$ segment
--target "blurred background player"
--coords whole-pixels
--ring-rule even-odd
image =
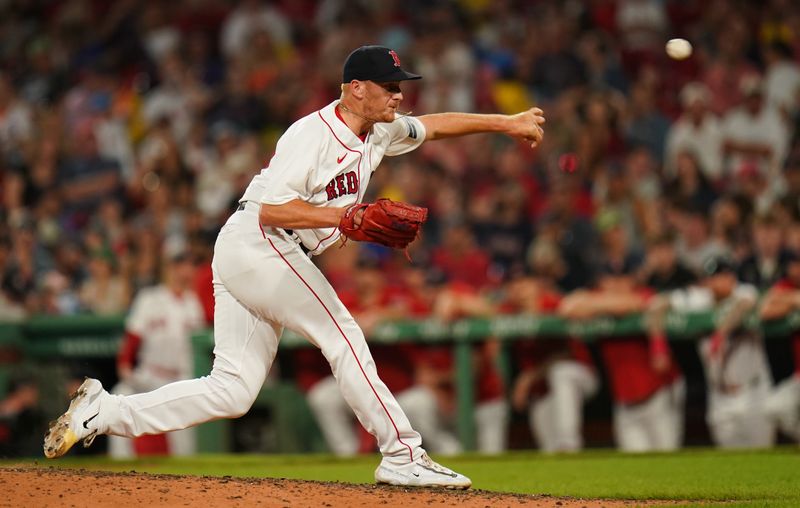
[[[772,392],[766,402],[766,410],[776,423],[781,431],[796,441],[800,442],[800,333],[794,331],[792,339],[792,344],[794,364],[794,373],[779,383]],[[800,257],[793,253],[788,256],[785,276],[774,284],[768,291],[761,302],[759,313],[761,319],[767,321],[785,318],[791,314],[800,310]]]
[[[737,281],[735,265],[723,258],[712,258],[706,262],[699,286],[671,292],[665,296],[669,309],[679,312],[715,311],[716,327],[712,335],[702,340],[698,347],[704,370],[708,395],[706,418],[714,443],[723,448],[757,448],[771,446],[774,442],[774,426],[766,411],[765,402],[771,391],[772,379],[760,331],[744,327],[744,321],[756,307],[758,293],[755,286]]]
[[[571,338],[557,338],[537,337],[532,340],[521,340],[516,343],[513,350],[520,369],[511,392],[511,401],[515,410],[528,413],[531,432],[542,451],[550,453],[579,451],[583,448],[582,427],[583,402],[596,393],[599,383],[588,349],[583,343]],[[545,276],[519,277],[508,285],[507,297],[503,309],[508,313],[555,314],[562,297],[555,286],[553,280]]]
[[[191,334],[205,326],[205,320],[203,308],[193,289],[195,282],[195,266],[187,251],[180,251],[164,255],[166,265],[163,269],[163,283],[156,286],[142,289],[136,296],[125,324],[125,338],[117,357],[117,368],[119,383],[112,389],[112,393],[126,395],[150,391],[169,383],[193,377]],[[112,458],[127,458],[137,455],[159,454],[190,455],[195,452],[195,432],[191,428],[164,434],[143,436],[133,439],[109,435],[109,452]]]

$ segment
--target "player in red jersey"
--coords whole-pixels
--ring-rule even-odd
[[[512,389],[511,401],[516,411],[528,411],[530,428],[541,450],[549,453],[579,451],[583,445],[581,432],[583,402],[598,390],[598,382],[589,351],[583,343],[571,338],[549,337],[537,337],[531,340],[519,340],[514,347],[514,355],[521,369]],[[522,277],[510,283],[507,298],[502,310],[509,312],[537,314],[555,314],[563,296],[543,277]]]

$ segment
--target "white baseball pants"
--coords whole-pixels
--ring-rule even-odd
[[[477,449],[480,453],[489,454],[499,454],[507,450],[509,415],[509,409],[508,404],[504,398],[497,399],[478,403],[475,408],[476,436]]]
[[[721,448],[763,448],[773,446],[775,439],[775,426],[768,412],[766,404],[772,391],[772,378],[765,349],[761,341],[745,340],[731,341],[724,353],[726,359],[723,366],[722,362],[712,360],[708,354],[710,340],[703,340],[699,347],[708,385],[708,404],[706,418],[713,441]],[[722,389],[718,384],[724,382],[738,387],[733,393]]]
[[[136,369],[131,382],[119,382],[110,393],[122,395],[131,395],[154,389],[167,384],[175,379],[162,379],[147,372]],[[188,456],[196,454],[196,433],[194,428],[181,429],[166,434],[169,456]],[[111,435],[108,441],[108,451],[111,458],[120,460],[136,458],[132,438]]]
[[[578,451],[583,447],[582,432],[582,413],[584,400],[593,395],[598,390],[598,380],[596,374],[584,364],[573,360],[558,360],[547,368],[548,394],[532,402],[529,412],[529,422],[531,430],[543,452],[549,453]]]
[[[668,451],[677,450],[682,445],[684,424],[685,381],[681,378],[657,391],[648,400],[634,406],[628,406],[617,404],[614,409],[614,432],[616,441],[620,450],[628,452]]]
[[[777,385],[767,399],[765,403],[765,409],[767,413],[773,420],[781,431],[796,441],[800,441],[800,378],[795,373]]]
[[[329,448],[338,456],[351,456],[357,453],[359,445],[358,438],[353,423],[353,412],[342,397],[334,377],[328,377],[317,382],[307,394],[307,400]],[[436,397],[430,389],[422,386],[413,386],[408,389],[398,393],[395,399],[428,445],[432,452],[443,455],[453,455],[461,452],[462,448],[458,439],[444,428],[438,413]]]
[[[424,453],[420,436],[411,426],[408,419],[391,393],[379,378],[363,333],[322,274],[295,242],[281,231],[261,228],[258,218],[259,204],[248,202],[243,210],[233,214],[219,233],[213,262],[215,305],[215,357],[211,374],[202,378],[173,383],[148,393],[114,397],[110,408],[103,407],[101,428],[105,433],[130,437],[181,429],[215,419],[239,417],[247,412],[261,389],[275,356],[283,327],[291,328],[319,347],[330,364],[342,394],[364,427],[376,437],[382,454],[396,464],[405,464],[418,458]]]

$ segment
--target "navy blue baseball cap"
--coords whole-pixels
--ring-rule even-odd
[[[370,45],[360,47],[350,53],[344,64],[342,82],[349,83],[353,80],[381,82],[388,82],[421,79],[420,75],[407,72],[401,68],[400,60],[395,51],[383,46]]]

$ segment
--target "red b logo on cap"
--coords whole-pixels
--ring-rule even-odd
[[[394,66],[396,67],[400,67],[401,64],[398,56],[394,50],[390,50],[389,53],[393,59],[394,61]]]

